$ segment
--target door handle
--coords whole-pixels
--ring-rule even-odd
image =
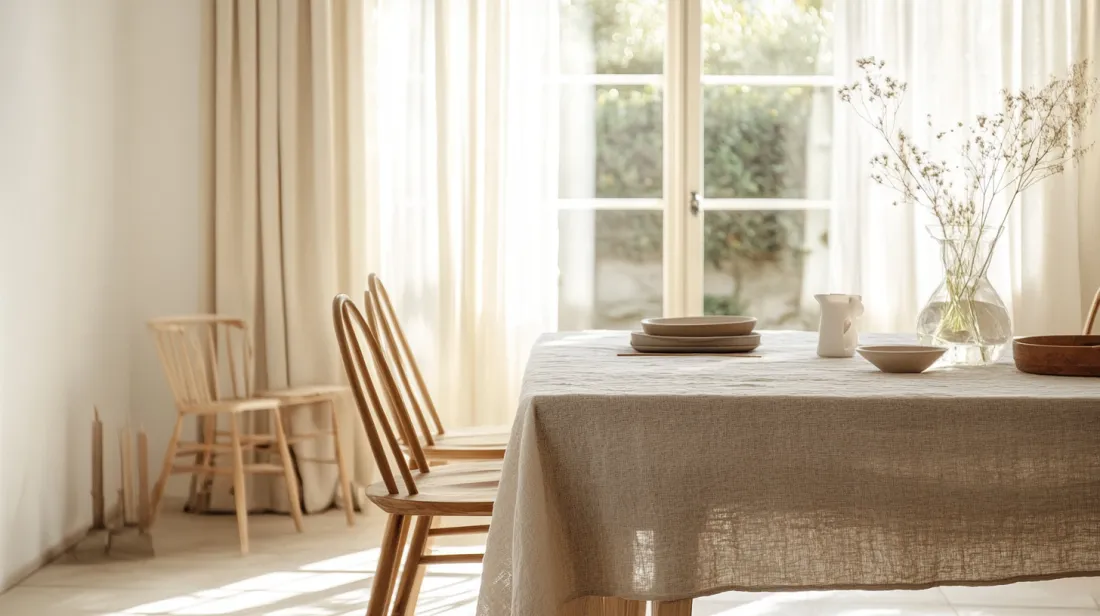
[[[698,216],[700,212],[700,194],[696,191],[691,191],[689,204],[691,215]]]

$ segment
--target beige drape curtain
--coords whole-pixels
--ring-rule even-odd
[[[346,292],[361,298],[367,275],[364,196],[363,49],[364,3],[360,0],[212,0],[208,6],[207,48],[213,63],[213,141],[215,233],[215,311],[245,317],[253,324],[256,347],[256,384],[259,389],[342,382],[343,374],[332,332],[330,302],[335,293]],[[338,484],[334,465],[299,463],[306,511],[321,510],[331,504]],[[285,495],[276,482],[259,476],[250,487],[251,508],[285,510]],[[347,442],[344,451],[353,451],[355,480],[364,486],[371,472],[366,445]],[[293,415],[292,431],[313,430],[328,423],[321,410],[301,409]],[[346,440],[364,438],[352,404],[344,404],[342,427]],[[296,457],[332,457],[332,443],[304,443],[295,448]],[[211,506],[231,505],[227,485],[216,485]]]

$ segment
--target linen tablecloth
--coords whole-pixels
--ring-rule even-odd
[[[673,600],[732,590],[913,588],[952,583],[980,584],[1100,573],[1100,379],[1035,376],[1017,372],[1008,356],[994,366],[934,369],[922,375],[885,375],[862,359],[818,359],[815,333],[763,332],[760,358],[690,357],[616,357],[629,349],[626,332],[589,332],[545,335],[531,352],[488,539],[478,613],[485,616],[553,614],[572,597],[591,596]],[[912,337],[864,336],[862,343],[913,342]]]

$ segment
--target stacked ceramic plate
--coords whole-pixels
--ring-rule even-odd
[[[650,353],[743,353],[756,349],[760,343],[760,335],[753,331],[756,324],[756,318],[741,316],[703,316],[699,317],[664,318],[645,319],[641,322],[643,331],[631,333],[631,345],[636,351]]]

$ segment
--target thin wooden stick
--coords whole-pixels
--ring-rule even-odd
[[[120,462],[122,479],[123,523],[128,525],[134,521],[135,506],[133,498],[132,452],[132,438],[129,426],[120,431]]]
[[[99,530],[106,528],[105,511],[103,448],[103,425],[98,412],[98,408],[94,406],[94,420],[92,426],[92,482],[93,528]]]
[[[693,352],[673,353],[658,353],[636,352],[630,353],[618,353],[617,357],[696,357],[700,356],[715,357],[744,358],[760,358],[761,356],[734,352],[730,353],[697,353]]]
[[[144,429],[139,429],[137,437],[138,455],[138,520],[140,528],[147,529],[150,517],[150,493],[148,459],[148,442],[147,435]]]

